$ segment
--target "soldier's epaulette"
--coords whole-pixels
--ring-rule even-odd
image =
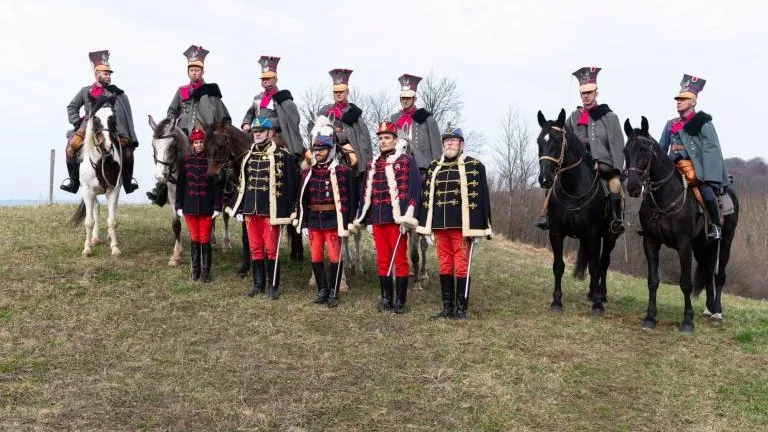
[[[693,118],[687,122],[683,128],[688,135],[698,135],[704,125],[712,120],[712,116],[702,111],[695,113]]]
[[[426,119],[432,115],[430,112],[423,108],[418,108],[412,117],[415,122],[419,124],[425,123]]]
[[[281,90],[276,93],[273,96],[274,101],[278,104],[280,104],[287,100],[293,100],[293,98],[289,90]]]
[[[217,84],[213,83],[207,83],[194,90],[191,97],[197,101],[203,96],[209,96],[221,98],[223,97]]]
[[[588,111],[589,114],[592,120],[596,121],[612,111],[607,104],[600,104],[593,108]]]
[[[342,115],[341,120],[343,123],[349,126],[353,126],[355,122],[359,119],[362,114],[362,110],[354,104],[350,103],[349,106],[349,110]]]
[[[123,90],[114,85],[111,84],[106,87],[106,90],[108,90],[118,96],[123,94],[124,92]]]

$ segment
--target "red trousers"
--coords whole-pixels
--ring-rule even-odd
[[[210,242],[212,222],[212,215],[197,215],[183,214],[190,234],[191,241],[194,242],[204,244]]]
[[[434,230],[435,241],[439,263],[439,273],[442,275],[454,275],[458,278],[466,278],[468,269],[470,245],[468,239],[462,236],[462,229],[443,229],[441,230]]]
[[[322,230],[318,229],[309,229],[309,240],[311,255],[311,262],[316,263],[323,262],[324,258],[324,246],[327,246],[329,258],[331,263],[337,263],[340,261],[341,245],[341,241],[336,228]]]
[[[277,255],[277,245],[280,227],[279,225],[270,225],[268,216],[245,215],[245,219],[251,255],[251,259],[259,261],[265,259],[264,249],[266,248],[266,259],[274,260]]]
[[[394,263],[395,277],[409,277],[409,264],[407,256],[407,246],[408,240],[407,235],[400,235],[400,225],[393,223],[386,223],[388,224],[373,225],[373,235],[376,249],[378,272],[379,276],[387,276],[389,273],[389,268],[393,253],[395,256]],[[395,254],[395,247],[399,237],[401,237],[397,249]]]

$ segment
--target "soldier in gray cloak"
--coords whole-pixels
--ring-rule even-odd
[[[195,129],[205,130],[207,127],[230,119],[227,109],[221,100],[222,96],[218,85],[214,83],[206,83],[203,78],[204,72],[204,61],[209,52],[200,46],[192,45],[183,53],[187,60],[187,70],[190,80],[189,84],[180,86],[175,93],[167,111],[167,116],[174,119],[179,118],[178,126],[182,129],[187,136]],[[147,197],[154,203],[160,206],[164,205],[167,199],[167,187],[165,183],[157,183],[152,191],[147,192]]]
[[[416,109],[417,87],[422,78],[414,75],[405,74],[398,78],[401,87],[400,98],[402,110],[390,115],[390,121],[396,124],[398,128],[408,141],[407,152],[413,155],[423,178],[432,161],[440,159],[442,155],[441,137],[436,119],[430,112],[423,108]]]
[[[85,128],[93,106],[104,103],[112,104],[115,114],[118,139],[122,148],[122,159],[121,164],[122,180],[125,191],[129,194],[137,189],[138,185],[133,176],[134,158],[133,154],[138,142],[134,128],[130,103],[125,92],[116,86],[111,84],[111,76],[113,72],[109,64],[109,50],[88,53],[93,68],[96,81],[91,85],[81,88],[67,106],[68,120],[73,125],[73,129],[67,133],[68,143],[65,151],[67,168],[69,176],[60,187],[64,191],[76,193],[80,187],[78,154],[85,136]],[[80,116],[80,108],[84,108],[84,117]]]
[[[278,90],[277,85],[278,80],[277,69],[280,57],[268,56],[261,56],[258,62],[261,67],[261,83],[263,91],[255,96],[243,119],[241,125],[242,131],[249,132],[254,119],[269,118],[276,134],[275,141],[286,148],[293,155],[297,164],[296,171],[300,173],[299,165],[303,159],[309,163],[312,154],[304,147],[300,131],[300,117],[298,109],[289,90]],[[288,230],[291,243],[291,261],[302,261],[304,257],[302,238],[295,230]],[[241,270],[247,266],[244,252]],[[247,236],[243,236],[244,247],[247,248]]]
[[[670,120],[665,124],[659,143],[663,151],[669,153],[678,170],[682,172],[689,183],[698,185],[710,220],[707,236],[712,239],[720,239],[722,234],[719,205],[716,195],[724,194],[724,188],[731,184],[727,173],[718,137],[712,121],[712,116],[701,111],[696,112],[698,94],[704,87],[706,80],[685,74],[681,82],[681,89],[675,98],[679,116]]]
[[[348,69],[334,69],[328,72],[333,82],[333,95],[334,103],[323,106],[317,114],[332,117],[334,121],[335,133],[335,141],[339,148],[343,163],[351,167],[356,174],[353,178],[350,199],[353,203],[359,201],[360,192],[368,163],[373,159],[373,155],[370,135],[360,108],[354,104],[348,101],[349,93],[349,80],[352,70]],[[307,129],[312,130],[314,124],[310,119]]]
[[[574,131],[590,154],[597,174],[607,185],[611,205],[612,217],[609,226],[611,233],[618,236],[624,232],[623,217],[623,193],[620,174],[624,164],[623,151],[625,140],[618,116],[613,112],[607,104],[597,104],[598,95],[597,76],[601,69],[597,67],[583,67],[572,74],[579,80],[579,91],[583,105],[574,110],[566,121],[566,127]],[[543,229],[549,229],[548,217],[544,215],[537,221],[536,226]]]

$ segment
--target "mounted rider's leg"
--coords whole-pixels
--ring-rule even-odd
[[[154,188],[150,191],[145,193],[149,200],[153,203],[161,207],[167,203],[168,188],[166,182],[157,182]]]
[[[709,226],[707,232],[707,238],[715,240],[721,239],[722,233],[722,227],[720,221],[720,211],[718,202],[715,191],[720,189],[720,184],[708,182],[706,183],[701,183],[699,187],[709,219]]]
[[[598,169],[600,177],[606,181],[609,192],[609,200],[611,208],[612,219],[609,223],[609,227],[612,234],[616,235],[620,235],[624,233],[625,229],[623,222],[623,193],[620,175],[618,171],[611,166],[602,162],[598,162]]]
[[[65,152],[66,164],[69,177],[61,184],[60,189],[74,194],[78,192],[80,186],[79,175],[79,161],[78,159],[79,151],[83,144],[85,133],[85,128],[80,128],[76,131],[69,131],[67,134],[68,140]]]
[[[119,140],[122,150],[122,170],[121,168],[122,176],[123,186],[126,193],[129,194],[135,191],[139,186],[137,182],[133,177],[134,161],[134,151],[135,147],[128,138],[120,136],[118,140]]]

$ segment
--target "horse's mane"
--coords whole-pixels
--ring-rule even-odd
[[[580,157],[585,158],[585,161],[588,162],[588,166],[592,165],[591,155],[587,153],[581,140],[575,132],[570,126],[566,125],[564,128],[565,133],[565,137],[568,143],[568,152],[572,152],[576,157]]]

